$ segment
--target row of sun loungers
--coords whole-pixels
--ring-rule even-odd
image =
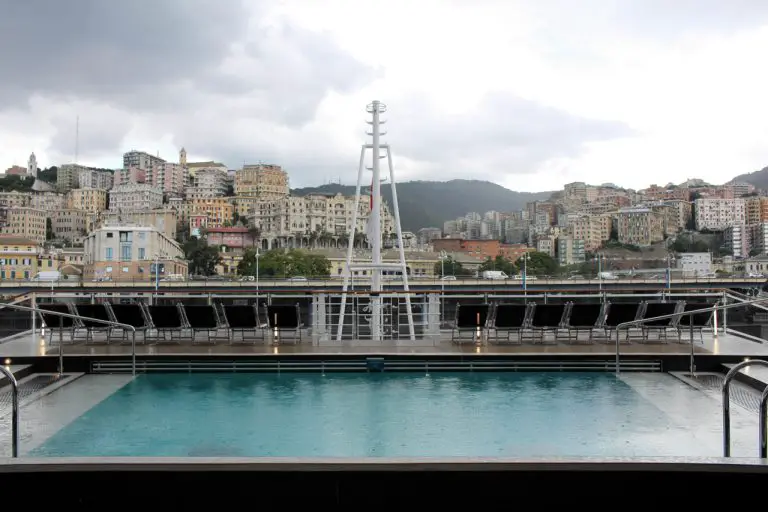
[[[618,333],[622,341],[638,340],[642,342],[656,342],[665,343],[671,339],[681,342],[685,340],[692,342],[690,333],[703,342],[703,330],[711,326],[714,313],[708,312],[677,316],[668,319],[654,320],[628,328],[623,327],[617,334],[617,327],[623,323],[704,309],[713,306],[707,303],[691,303],[683,301],[664,302],[613,303],[517,304],[472,304],[458,305],[451,338],[454,343],[474,342],[480,337],[499,344],[520,344],[527,340],[536,343],[556,343],[561,340],[571,343],[592,343],[596,341],[614,342]]]
[[[231,343],[253,343],[266,340],[268,336],[272,336],[272,341],[289,342],[300,342],[302,327],[298,305],[264,305],[261,309],[254,305],[169,305],[113,304],[108,303],[94,304],[55,303],[38,305],[45,325],[53,331],[52,342],[73,343],[83,340],[87,343],[132,343],[133,331],[122,327],[96,322],[93,319],[129,325],[135,329],[137,343],[163,342],[180,343],[183,338],[191,339],[193,343],[215,343],[222,340]],[[64,313],[79,316],[75,318],[58,316],[50,313]]]

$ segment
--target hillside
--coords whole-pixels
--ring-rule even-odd
[[[739,175],[732,179],[730,183],[735,183],[737,182],[753,184],[757,189],[768,190],[768,167],[764,167],[763,169],[750,173]]]
[[[505,211],[524,209],[526,202],[548,199],[553,192],[526,193],[512,191],[491,182],[472,180],[452,180],[447,182],[427,181],[417,181],[398,183],[397,188],[403,230],[414,231],[426,227],[435,227],[442,228],[444,222],[463,216],[468,212]],[[351,185],[330,184],[317,187],[293,189],[292,194],[301,196],[313,193],[354,195],[355,187]],[[383,198],[392,206],[391,188],[387,182],[381,186]]]

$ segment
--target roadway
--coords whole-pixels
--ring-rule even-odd
[[[266,291],[341,292],[342,284],[341,279],[313,279],[302,281],[283,280],[237,281],[218,280],[162,281],[157,285],[160,292],[177,291],[181,292],[248,291],[262,290]],[[155,284],[148,281],[114,281],[96,282],[64,281],[54,282],[16,282],[5,280],[0,283],[0,290],[12,294],[55,289],[76,292],[127,292],[154,291]],[[664,279],[642,279],[635,278],[604,280],[538,279],[526,281],[527,291],[568,290],[596,291],[601,290],[662,290],[668,285]],[[523,291],[522,280],[489,280],[467,279],[451,281],[443,281],[436,279],[410,279],[409,284],[412,291],[480,292],[487,291]],[[670,288],[680,290],[705,289],[736,289],[761,288],[767,283],[765,278],[742,278],[686,279],[671,279]],[[403,288],[401,282],[385,281],[385,289],[395,290]],[[361,291],[368,288],[368,282],[356,281],[353,288]]]

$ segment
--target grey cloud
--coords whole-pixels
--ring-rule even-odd
[[[5,78],[0,84],[0,107],[35,93],[66,98],[74,97],[111,98],[133,93],[136,89],[148,88],[199,76],[222,59],[229,50],[231,42],[245,32],[249,13],[240,0],[132,0],[124,3],[99,0],[0,0],[0,58],[0,68]]]
[[[248,114],[263,119],[277,120],[287,126],[298,127],[312,120],[319,104],[329,91],[344,93],[356,90],[376,78],[377,72],[345,53],[328,35],[305,31],[285,23],[277,26],[265,27],[259,33],[259,37],[246,45],[235,60],[237,64],[235,68],[212,73],[201,82],[201,91],[218,96],[218,101],[225,101],[233,96],[248,100]],[[237,101],[235,108],[240,113],[243,106]]]
[[[431,109],[429,102],[426,98],[413,98],[390,109],[391,125],[389,135],[394,151],[408,159],[419,162],[428,162],[442,174],[463,175],[474,172],[478,178],[488,178],[496,174],[521,174],[535,172],[540,165],[553,159],[574,157],[582,153],[585,143],[631,136],[633,131],[620,122],[585,119],[508,94],[496,93],[489,95],[472,111],[458,115],[443,115]]]

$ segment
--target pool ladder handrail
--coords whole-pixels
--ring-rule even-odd
[[[730,386],[732,381],[741,370],[750,366],[756,365],[768,368],[768,361],[760,359],[742,361],[731,368],[726,375],[722,385],[723,438],[723,457],[731,457],[731,433],[730,410]],[[760,458],[768,458],[768,422],[765,415],[768,414],[768,387],[766,387],[761,396],[759,411],[759,454]]]

